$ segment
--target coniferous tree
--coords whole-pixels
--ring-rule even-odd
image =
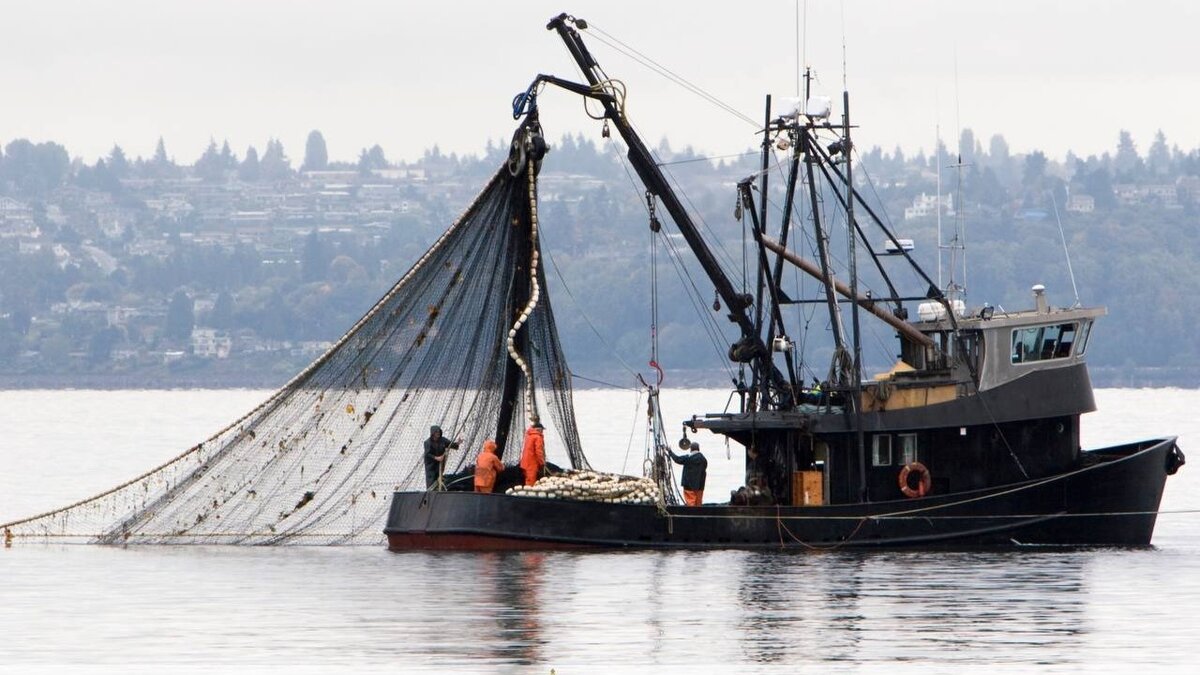
[[[194,169],[197,176],[206,181],[211,182],[216,182],[222,180],[224,176],[224,164],[214,140],[210,138],[210,142],[205,151],[195,164]]]
[[[978,143],[975,138],[973,131],[968,128],[964,128],[960,134],[958,149],[958,156],[963,164],[973,165],[977,162],[976,151]]]
[[[280,180],[288,177],[292,174],[290,162],[285,153],[281,142],[276,139],[270,139],[260,162],[261,177],[268,180]]]
[[[150,162],[149,166],[152,176],[158,178],[163,179],[176,178],[179,174],[179,168],[168,155],[165,147],[165,143],[161,135],[157,142],[154,156]]]
[[[387,168],[388,164],[382,148],[377,144],[368,149],[364,148],[360,154],[357,168],[360,174],[365,175],[369,175],[372,170]]]
[[[236,170],[238,167],[238,162],[236,157],[230,147],[228,140],[226,139],[223,143],[220,154],[222,168],[228,171]]]
[[[99,330],[91,335],[88,345],[88,360],[90,364],[95,365],[103,363],[109,360],[113,349],[119,342],[122,334],[115,328],[109,327]]]
[[[247,150],[245,158],[238,168],[238,176],[241,181],[252,182],[259,180],[261,176],[259,157],[256,149],[251,145]]]
[[[1117,202],[1113,191],[1112,178],[1108,169],[1103,166],[1101,162],[1094,157],[1090,157],[1077,172],[1075,178],[1082,186],[1085,193],[1093,197],[1096,208],[1107,210],[1116,206]]]
[[[120,184],[117,177],[103,159],[98,159],[95,165],[91,170],[90,183],[89,187],[92,189],[114,193],[119,192],[120,188]],[[87,168],[86,166],[81,169],[80,174],[81,178]],[[83,185],[82,179],[79,184]]]
[[[330,256],[325,244],[320,238],[318,234],[314,229],[305,239],[301,262],[301,277],[304,282],[311,282],[324,280],[330,263]]]
[[[1171,173],[1172,165],[1172,161],[1171,153],[1166,143],[1165,135],[1160,128],[1155,135],[1155,139],[1148,151],[1146,162],[1149,173],[1156,179],[1160,179]]]
[[[368,151],[368,157],[373,169],[382,169],[388,167],[388,162],[381,146],[375,143]]]
[[[308,136],[306,144],[305,158],[300,171],[325,170],[328,166],[328,156],[325,139],[319,130],[312,130]]]
[[[218,296],[213,309],[208,323],[214,328],[225,330],[233,328],[235,304],[232,295],[227,291],[222,291]]]
[[[1139,179],[1143,173],[1144,163],[1137,150],[1131,134],[1126,130],[1120,130],[1117,151],[1113,161],[1113,168],[1118,182],[1133,182]]]
[[[357,165],[356,167],[358,172],[361,176],[369,176],[371,172],[371,168],[369,159],[367,149],[363,148],[360,153]]]
[[[160,164],[165,164],[170,161],[166,152],[164,139],[161,135],[157,141],[155,152],[153,159],[154,162]]]
[[[195,323],[193,299],[182,289],[176,291],[172,297],[168,309],[164,334],[169,338],[176,340],[185,340],[190,337]]]
[[[123,178],[128,176],[130,167],[128,160],[124,152],[118,145],[115,144],[109,154],[107,163],[109,171],[117,178]]]
[[[1022,180],[1022,185],[1028,189],[1039,189],[1044,178],[1048,160],[1043,152],[1036,150],[1025,156],[1025,159]]]

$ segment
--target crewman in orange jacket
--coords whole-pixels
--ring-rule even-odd
[[[504,469],[503,463],[496,453],[498,444],[493,440],[489,439],[484,442],[483,448],[478,457],[476,463],[474,479],[474,492],[491,493],[495,484],[497,474]]]
[[[537,481],[545,466],[545,457],[543,427],[536,419],[526,433],[520,464],[525,476],[525,485],[533,485]]]

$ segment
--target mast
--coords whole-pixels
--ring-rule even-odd
[[[853,354],[852,365],[853,389],[852,404],[855,420],[855,431],[859,465],[860,497],[861,501],[867,501],[866,460],[865,442],[862,415],[862,384],[861,363],[862,353],[860,329],[860,316],[859,303],[852,303]],[[857,237],[854,214],[854,199],[849,199],[846,208],[850,288],[852,297],[858,297],[857,253],[856,248]],[[848,90],[843,90],[843,155],[845,159],[848,190],[853,190],[852,155],[849,97]]]
[[[753,177],[738,183],[739,199],[750,216],[752,233],[754,240],[759,270],[767,270],[771,266],[766,252],[769,238],[763,234],[763,227],[756,212],[750,185]],[[760,274],[760,279],[766,281],[766,289],[769,294],[770,320],[772,325],[783,323],[781,304],[782,293],[771,275]],[[786,384],[788,388],[784,393],[790,400],[795,401],[795,381],[790,354],[786,354],[790,378]],[[768,380],[764,377],[761,382],[764,396],[768,393]],[[772,374],[780,379],[780,374],[773,370]],[[770,398],[764,398],[764,402],[770,402]],[[772,358],[769,351],[766,358]]]
[[[796,186],[799,173],[799,157],[795,150],[795,137],[792,133],[793,145],[780,230],[779,245],[786,250],[794,204]],[[784,257],[778,250],[776,254],[775,264],[769,281],[782,300],[782,280]],[[787,335],[781,315],[778,321],[773,313],[768,326],[766,344],[773,345],[777,327],[779,335]],[[788,376],[794,390],[798,384],[792,350],[787,348],[784,353]],[[766,236],[762,245],[766,245]],[[788,132],[793,133],[789,127]]]
[[[765,99],[765,105],[759,181],[760,204],[756,227],[756,244],[761,252],[761,239],[766,233],[767,198],[768,190],[770,141],[769,132],[771,116],[771,97],[768,93]],[[764,265],[765,259],[760,254],[756,282],[755,335],[762,335],[763,317],[763,291],[767,270]],[[765,378],[755,369],[753,373],[752,388],[749,411],[757,410],[756,399],[761,390],[764,401],[767,397]],[[753,209],[752,201],[748,206]],[[769,340],[765,343],[770,348]]]
[[[775,250],[776,256],[771,282],[781,297],[783,266],[795,200],[796,185],[799,177],[800,147],[798,141],[799,115],[793,124],[786,127],[785,132],[789,134],[791,143],[791,160],[789,168],[778,243],[781,250]],[[793,395],[801,383],[797,379],[797,374],[792,349],[787,349],[784,354],[789,380],[793,388]],[[766,344],[773,345],[777,327],[780,335],[786,335],[786,330],[781,315],[777,322],[774,314],[768,327]],[[808,100],[811,86],[811,69],[805,67],[802,105]],[[766,236],[762,245],[766,246]]]
[[[812,131],[813,123],[810,119],[807,125],[809,130],[800,137],[804,146],[801,151],[804,156],[806,175],[809,193],[810,207],[828,311],[835,344],[835,349],[833,374],[838,381],[834,384],[844,384],[842,365],[846,351],[845,336],[835,288],[835,282],[828,247],[829,241],[821,222],[818,197],[815,184],[814,169],[814,154],[813,147],[817,145]]]
[[[941,151],[940,124],[936,127],[936,141],[935,145],[936,163],[936,187],[937,191],[936,202],[937,261],[938,289],[940,290],[944,289],[942,271],[942,252],[943,246],[942,223],[942,208],[941,167]]]

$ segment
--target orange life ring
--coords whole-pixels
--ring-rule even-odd
[[[931,486],[931,475],[928,469],[924,465],[919,462],[914,461],[904,466],[899,474],[899,486],[904,495],[910,498],[924,497],[930,492]],[[918,484],[915,489],[909,486],[909,481],[910,475],[916,472],[918,479]]]

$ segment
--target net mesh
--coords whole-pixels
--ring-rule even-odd
[[[42,515],[2,525],[7,536],[114,543],[329,544],[380,544],[392,490],[426,490],[422,447],[432,425],[440,425],[448,438],[462,441],[447,457],[446,473],[467,473],[485,439],[497,439],[502,459],[510,466],[519,460],[523,432],[533,413],[544,423],[548,461],[581,469],[589,468],[580,446],[573,412],[571,382],[555,327],[539,254],[536,212],[536,163],[523,157],[502,167],[470,205],[413,267],[326,353],[258,407],[207,440],[133,480],[97,496]]]

